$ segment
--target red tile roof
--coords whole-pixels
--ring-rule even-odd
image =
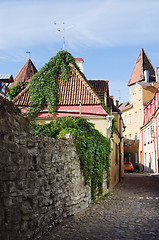
[[[84,62],[85,61],[81,58],[75,58],[75,61],[80,61]]]
[[[20,82],[24,82],[32,78],[32,77],[36,72],[37,74],[37,70],[32,61],[29,59],[25,64],[17,75],[15,79],[14,78],[14,82],[9,86],[11,87],[15,85],[16,83]]]
[[[60,98],[59,105],[63,106],[78,105],[79,107],[80,101],[82,105],[95,105],[102,104],[100,100],[96,94],[89,85],[86,81],[72,64],[70,64],[75,70],[75,72],[64,85],[59,82],[58,80],[60,93]],[[29,86],[31,85],[29,85],[12,101],[18,106],[29,106],[29,98],[30,100],[29,91]]]
[[[129,86],[136,83],[140,81],[143,81],[144,79],[144,70],[149,70],[149,76],[151,81],[151,79],[154,80],[155,78],[155,70],[148,57],[145,52],[143,48],[142,48],[139,54],[135,65],[129,81],[128,83],[128,87]]]

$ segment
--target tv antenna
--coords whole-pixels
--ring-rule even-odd
[[[29,51],[25,52],[28,54],[28,59],[30,59],[31,52]]]
[[[55,32],[59,33],[62,33],[63,45],[62,50],[66,49],[65,48],[65,22],[60,23],[62,22],[54,22],[53,24],[55,25],[60,24],[61,25],[62,23],[62,28],[59,29]]]
[[[120,90],[117,90],[119,95],[119,99],[118,97],[120,103],[121,101],[121,99]]]

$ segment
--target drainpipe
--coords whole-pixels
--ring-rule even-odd
[[[114,118],[114,115],[109,115],[105,117],[107,118],[105,119],[108,119],[109,123],[107,129],[107,134],[106,134],[109,139],[111,137],[111,133],[110,133],[112,126],[112,122]],[[109,184],[111,183],[107,181],[107,187],[109,190]],[[111,154],[109,157],[109,161],[111,161]],[[110,165],[109,167],[109,176],[110,174]],[[111,144],[111,139],[110,142]]]
[[[114,118],[114,116],[113,115],[109,115],[105,117],[108,119],[109,123],[108,127],[107,128],[107,137],[110,138],[110,131],[112,126],[112,122]]]
[[[122,113],[120,112],[119,111],[120,116],[119,121],[119,131],[120,137],[119,150],[119,181],[121,181],[121,147],[123,135],[122,137],[121,133],[121,126],[122,116],[121,118]]]

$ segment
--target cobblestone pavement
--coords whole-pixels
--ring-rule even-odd
[[[150,240],[154,239],[159,240],[159,178],[151,176],[147,174],[131,174],[127,173],[125,177],[116,187],[109,196],[103,200],[100,200],[98,204],[92,205],[85,210],[65,220],[54,228],[49,234],[42,237],[41,240],[111,240],[124,239],[129,240],[134,239],[139,240],[141,239],[146,240]]]

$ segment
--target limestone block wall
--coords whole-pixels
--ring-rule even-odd
[[[67,140],[60,140],[43,137],[34,137],[30,128],[28,119],[24,118],[18,109],[9,101],[0,97],[0,239],[8,240],[33,239],[38,239],[51,228],[55,224],[59,222],[64,218],[74,214],[87,207],[91,200],[91,191],[89,186],[85,185],[83,176],[80,169],[80,163],[72,137]]]

